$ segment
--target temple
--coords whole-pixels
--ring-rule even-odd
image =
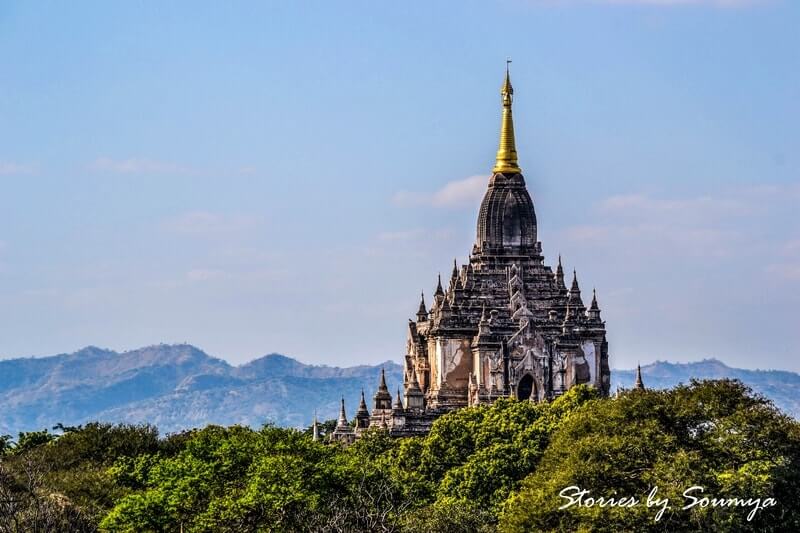
[[[414,320],[409,320],[404,360],[404,391],[393,399],[382,372],[371,413],[367,411],[363,392],[354,427],[347,424],[343,405],[341,418],[348,427],[334,430],[331,438],[349,442],[369,428],[381,428],[396,436],[426,434],[435,419],[450,410],[494,402],[498,398],[511,396],[534,402],[551,401],[573,386],[584,383],[595,387],[605,396],[609,394],[610,376],[605,326],[594,290],[588,309],[584,303],[575,270],[567,288],[560,255],[554,272],[545,262],[537,235],[537,221],[534,205],[519,166],[515,142],[512,107],[514,93],[508,69],[501,89],[502,111],[499,146],[493,172],[478,213],[476,239],[466,264],[455,263],[445,289],[440,275],[428,309],[423,294]]]

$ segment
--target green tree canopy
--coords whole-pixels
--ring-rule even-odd
[[[614,400],[600,400],[587,403],[573,412],[555,432],[538,468],[523,483],[520,491],[509,498],[503,509],[500,522],[502,531],[621,531],[800,531],[800,511],[795,502],[800,490],[800,435],[797,422],[777,412],[768,401],[755,396],[738,381],[723,380],[696,382],[667,391],[631,391]],[[558,508],[569,501],[558,496],[559,492],[570,485],[590,490],[589,498],[634,496],[644,501],[654,486],[658,488],[658,498],[669,498],[670,506],[656,523],[656,509],[640,505],[629,508],[574,505],[564,510]],[[776,498],[780,505],[759,511],[750,522],[746,520],[751,507],[693,507],[687,510],[680,509],[688,502],[682,493],[693,485],[703,486],[705,496],[721,498]]]
[[[457,410],[437,419],[428,435],[394,440],[383,430],[370,430],[350,446],[313,440],[309,431],[264,426],[260,429],[212,426],[161,437],[153,426],[89,424],[21,434],[16,443],[3,437],[0,474],[0,531],[216,532],[309,531],[385,532],[602,531],[800,531],[796,497],[800,492],[800,426],[737,381],[696,382],[667,391],[630,391],[615,399],[601,398],[592,387],[576,387],[552,402],[539,404],[503,398],[491,405]],[[566,501],[558,494],[570,485],[588,489],[587,498],[634,496],[644,501],[652,487],[672,504],[656,522],[657,508],[601,506],[558,508]],[[708,506],[682,510],[684,489],[699,484],[709,497],[773,497],[779,504],[757,511],[748,522],[749,508]]]

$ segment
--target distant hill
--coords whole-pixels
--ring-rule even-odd
[[[285,426],[307,427],[316,409],[321,420],[337,417],[340,396],[344,395],[349,417],[354,414],[362,387],[367,393],[368,401],[376,386],[381,367],[386,368],[388,385],[393,392],[402,384],[402,367],[394,362],[345,368],[305,364],[280,354],[270,354],[240,366],[233,366],[190,345],[158,345],[121,353],[89,346],[74,353],[41,358],[25,358],[0,361],[0,434],[48,428],[56,424],[75,425],[94,420],[131,423],[148,422],[156,424],[163,433],[215,423],[227,425],[236,423],[257,426],[267,422]],[[786,412],[800,419],[800,375],[783,371],[754,371],[731,368],[714,359],[688,364],[658,362],[641,368],[646,386],[656,388],[669,387],[692,378],[738,378],[772,400]],[[635,379],[633,370],[614,370],[612,374],[612,391],[618,386],[630,387]]]
[[[733,368],[716,359],[706,359],[698,362],[684,363],[674,363],[659,361],[641,367],[644,385],[649,388],[669,388],[681,383],[688,383],[692,378],[706,379],[735,378],[750,386],[754,391],[772,400],[776,406],[786,413],[800,420],[800,374],[778,370],[752,370]],[[635,381],[635,370],[613,370],[611,376],[611,392],[615,391],[618,386],[622,388],[631,388]]]
[[[41,358],[25,358],[0,361],[0,434],[48,428],[59,422],[74,425],[94,420],[117,422],[152,422],[164,433],[213,423],[227,425],[236,423],[258,426],[267,422],[285,426],[308,426],[316,409],[321,420],[338,417],[339,399],[344,395],[350,417],[357,407],[362,387],[369,395],[377,385],[381,367],[386,369],[388,385],[394,390],[402,384],[402,366],[389,361],[380,365],[342,368],[304,364],[281,354],[271,354],[237,367],[210,356],[192,345],[158,345],[120,353],[89,346],[74,353]]]

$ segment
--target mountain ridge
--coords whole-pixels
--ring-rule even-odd
[[[321,419],[336,418],[340,400],[343,396],[350,416],[354,411],[362,389],[372,396],[381,368],[385,368],[390,391],[402,386],[402,366],[394,362],[346,367],[307,364],[282,354],[270,353],[236,366],[188,344],[159,344],[122,352],[91,346],[73,352],[43,357],[30,357],[0,360],[0,434],[41,429],[60,423],[74,425],[94,421],[156,424],[163,433],[211,424],[241,424],[259,426],[264,423],[297,427],[308,426],[315,410]],[[782,370],[751,370],[734,368],[715,358],[681,364],[658,360],[642,367],[644,383],[649,388],[667,388],[692,379],[737,378],[770,399],[787,414],[800,418],[800,374]],[[612,369],[612,393],[617,387],[630,388],[634,381],[634,370]]]

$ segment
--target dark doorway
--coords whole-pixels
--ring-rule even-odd
[[[518,399],[522,400],[526,400],[530,398],[533,388],[533,378],[530,374],[526,374],[520,381],[517,387],[517,395]]]

